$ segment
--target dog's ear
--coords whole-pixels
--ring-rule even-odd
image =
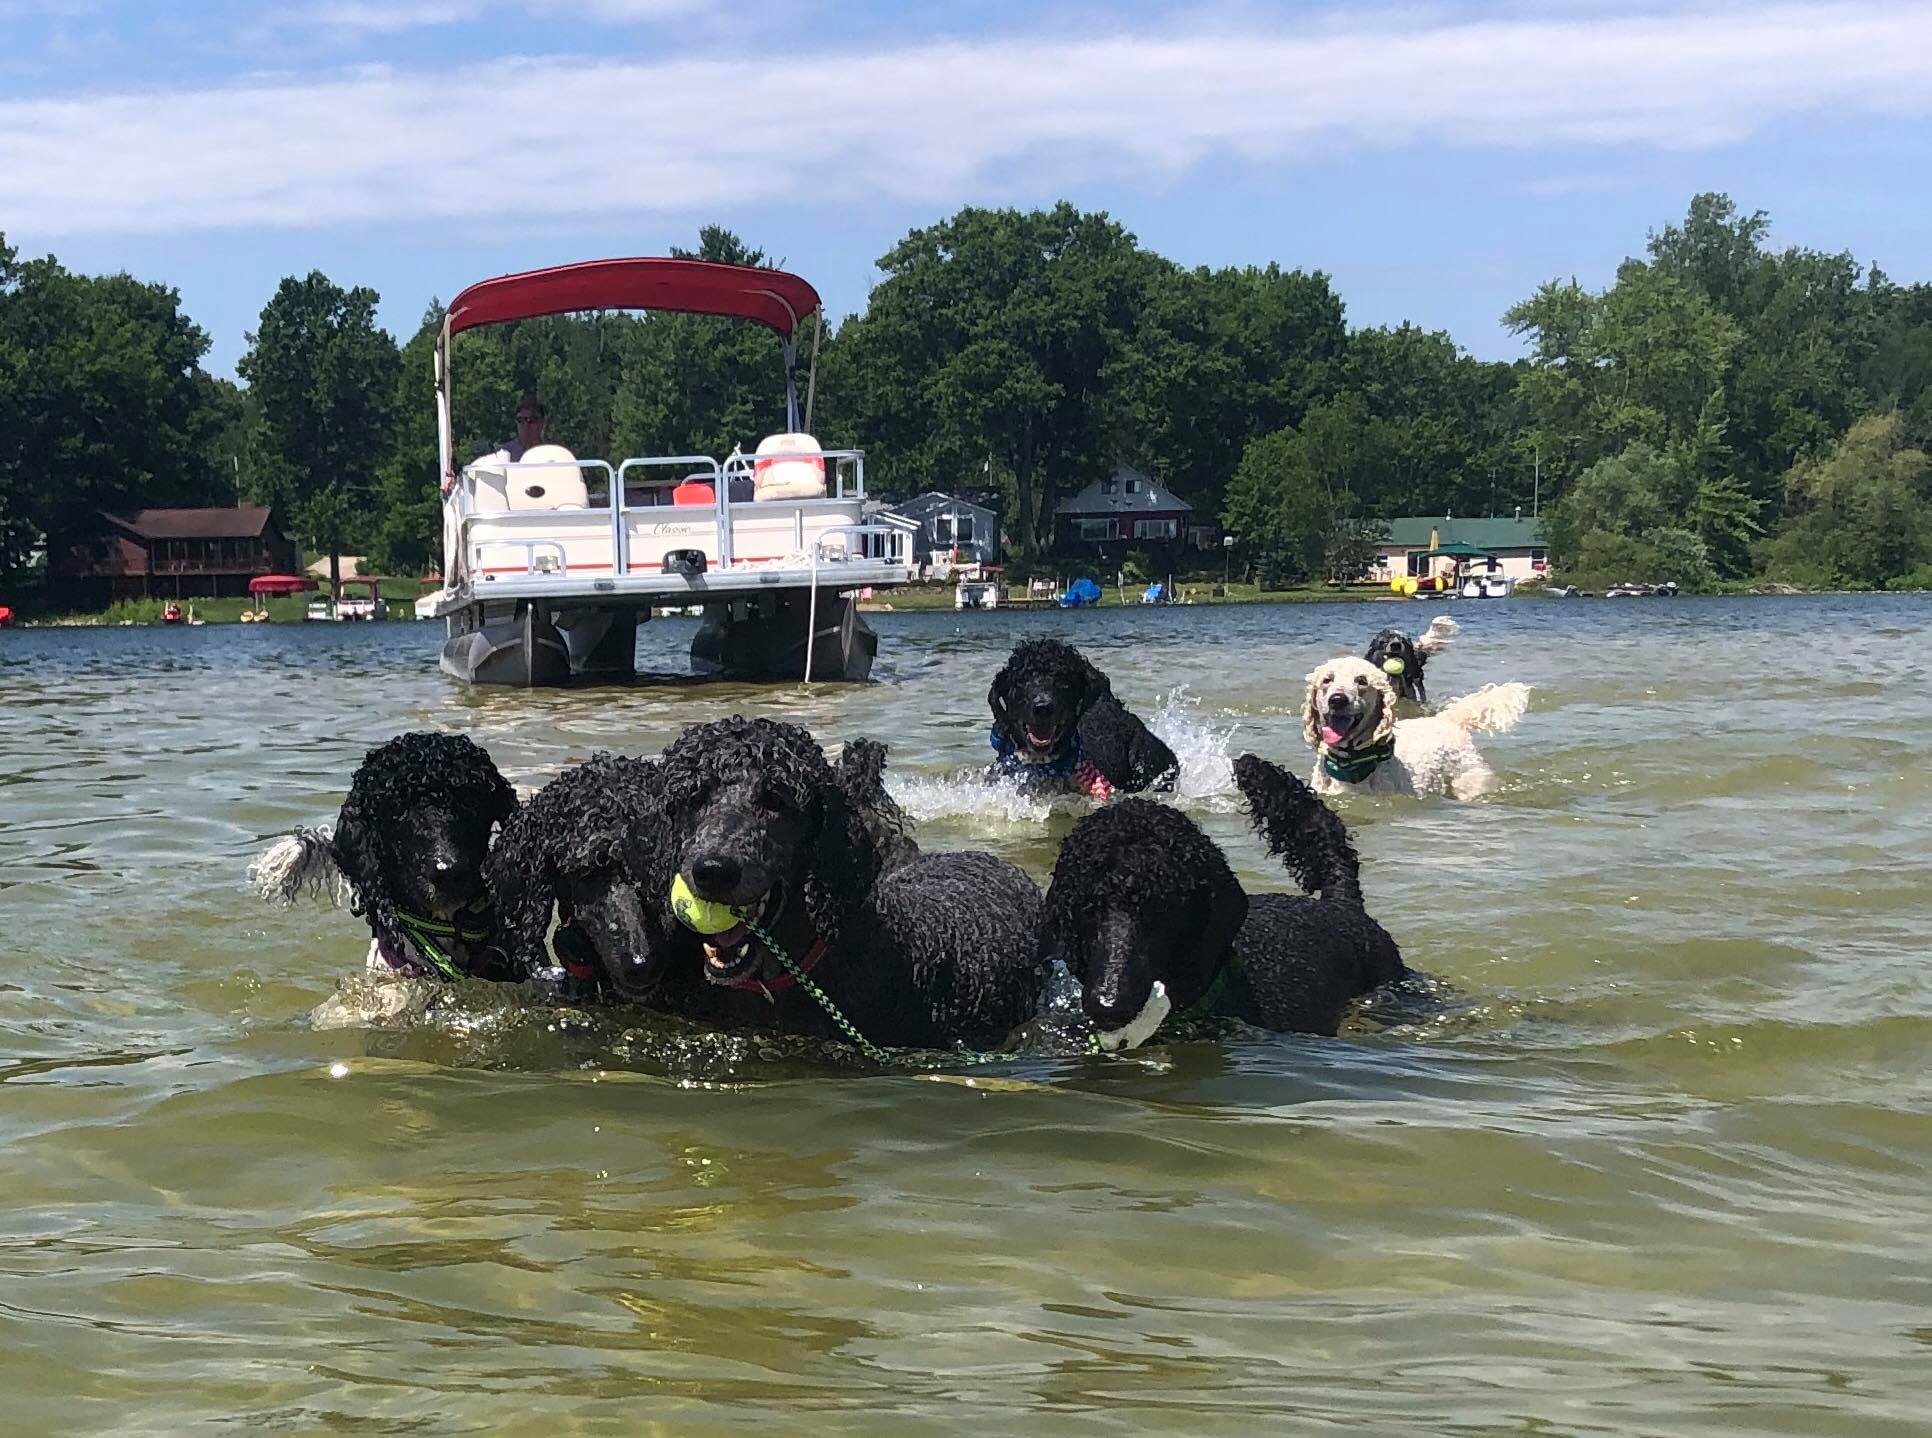
[[[993,726],[996,733],[1010,733],[1010,722],[1008,704],[1012,681],[1012,665],[1010,660],[995,675],[988,692],[987,700],[993,719]]]
[[[351,912],[367,919],[378,937],[393,942],[397,938],[395,907],[382,854],[378,847],[376,816],[366,812],[366,805],[353,788],[339,814],[332,845],[337,864],[352,888]]]
[[[1216,846],[1210,862],[1204,862],[1197,874],[1205,891],[1205,915],[1198,939],[1185,958],[1186,991],[1171,982],[1177,1007],[1186,1008],[1197,1002],[1207,990],[1247,918],[1249,898]]]
[[[878,878],[881,866],[878,848],[856,809],[836,785],[829,785],[820,792],[821,823],[805,885],[805,901],[815,932],[834,949],[858,938],[858,918],[867,893]]]
[[[485,879],[497,919],[499,943],[514,965],[526,974],[548,966],[544,946],[555,897],[555,876],[546,858],[541,824],[548,816],[546,808],[530,808],[506,822],[485,863]]]
[[[1084,713],[1101,700],[1113,697],[1109,678],[1085,657],[1076,652],[1083,684],[1083,693],[1077,712]]]
[[[1383,671],[1371,667],[1369,671],[1372,685],[1378,695],[1379,707],[1376,727],[1373,733],[1373,741],[1378,743],[1393,736],[1396,724],[1396,694],[1392,681]]]
[[[1307,675],[1302,722],[1302,726],[1305,743],[1312,748],[1319,744],[1321,725],[1318,703],[1318,692],[1322,670],[1318,668]]]
[[[1209,922],[1203,936],[1203,947],[1212,952],[1217,953],[1231,947],[1247,916],[1249,904],[1248,897],[1229,866],[1223,863],[1211,877]]]

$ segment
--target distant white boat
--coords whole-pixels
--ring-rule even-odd
[[[1466,576],[1458,592],[1463,599],[1506,598],[1511,594],[1516,581],[1508,575],[1497,573]]]

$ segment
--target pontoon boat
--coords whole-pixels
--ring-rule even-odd
[[[465,682],[537,686],[582,679],[620,679],[635,673],[635,628],[655,611],[702,605],[704,620],[690,650],[695,671],[768,679],[864,679],[876,651],[876,638],[857,612],[851,591],[908,583],[912,548],[907,527],[866,521],[862,451],[823,449],[810,433],[817,336],[802,409],[795,374],[796,331],[821,305],[809,283],[782,271],[681,259],[633,258],[596,261],[490,279],[461,292],[449,307],[434,357],[439,445],[445,493],[443,587],[423,609],[448,623],[441,668]],[[453,455],[450,348],[455,334],[483,325],[596,308],[654,310],[736,317],[764,325],[777,335],[784,372],[787,431],[762,438],[752,454],[582,458],[555,444],[534,448],[513,464],[503,452],[459,466]]]
[[[306,607],[305,619],[311,621],[376,621],[388,618],[388,606],[379,589],[379,576],[349,576],[340,580],[339,593],[311,600]]]

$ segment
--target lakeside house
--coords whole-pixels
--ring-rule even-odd
[[[1055,506],[1053,537],[1056,550],[1070,554],[1104,554],[1112,558],[1125,548],[1168,546],[1167,554],[1177,553],[1190,540],[1193,507],[1147,475],[1125,463],[1117,465],[1110,476],[1096,480]]]
[[[251,579],[259,575],[296,572],[296,546],[280,531],[268,507],[244,505],[223,508],[145,509],[122,515],[101,512],[92,526],[65,533],[48,544],[48,578],[65,602],[97,608],[115,600],[152,597],[189,598],[247,596]]]
[[[889,504],[880,512],[917,526],[912,548],[915,563],[948,573],[952,566],[990,565],[1001,563],[1001,499],[997,490],[964,491],[956,494],[931,489],[903,502]]]
[[[1545,539],[1540,519],[1523,517],[1519,512],[1512,518],[1457,518],[1450,516],[1406,516],[1385,521],[1386,537],[1375,546],[1376,556],[1365,579],[1383,583],[1402,575],[1423,576],[1460,560],[1466,570],[1499,574],[1518,581],[1545,575],[1547,566]],[[1450,553],[1439,560],[1426,560],[1422,556],[1447,549]]]

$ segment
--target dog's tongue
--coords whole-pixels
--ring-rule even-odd
[[[1323,743],[1332,746],[1338,746],[1342,744],[1345,736],[1331,726],[1324,725],[1320,732]]]

